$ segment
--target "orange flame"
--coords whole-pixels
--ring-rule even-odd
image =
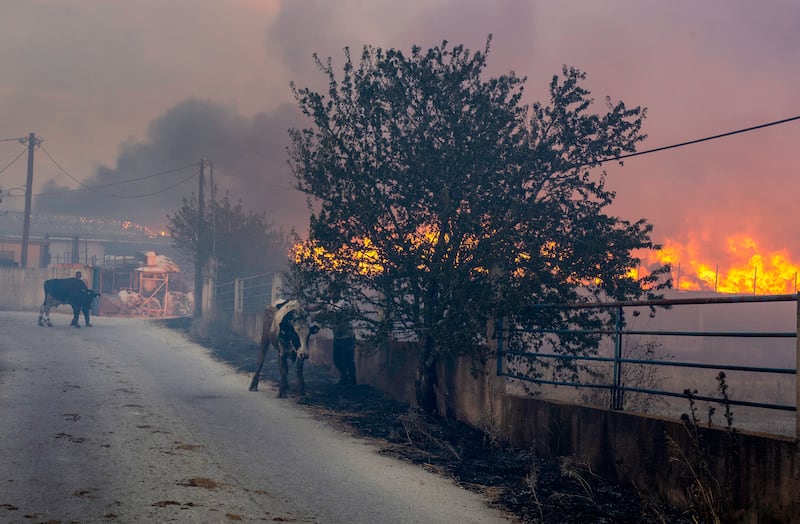
[[[661,251],[649,254],[646,258],[648,263],[671,263],[673,284],[678,290],[692,290],[715,291],[721,293],[752,294],[784,294],[797,292],[798,278],[800,271],[800,263],[793,261],[785,248],[777,250],[762,250],[754,239],[746,235],[734,235],[726,238],[725,243],[726,260],[714,261],[701,254],[700,249],[693,241],[683,244],[671,239],[666,240]]]
[[[340,271],[353,270],[358,273],[368,275],[381,273],[384,269],[380,261],[379,257],[370,240],[366,239],[353,239],[352,246],[344,246],[335,253],[330,252],[318,244],[307,241],[296,244],[292,248],[294,258],[297,263],[307,259],[318,267],[330,271]]]
[[[348,245],[343,246],[335,252],[330,252],[316,243],[307,241],[299,243],[293,246],[293,255],[296,262],[304,260],[310,261],[315,266],[331,271],[354,271],[359,274],[366,275],[374,275],[383,273],[385,260],[382,260],[372,241],[368,238],[353,238]],[[407,235],[406,240],[415,249],[419,250],[423,259],[429,258],[439,238],[439,233],[435,228],[428,226],[421,226],[414,232]],[[400,251],[403,249],[399,240],[394,250]]]

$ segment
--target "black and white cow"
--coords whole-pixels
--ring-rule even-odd
[[[316,334],[319,330],[318,326],[309,324],[309,314],[297,300],[289,300],[266,306],[262,323],[261,348],[260,356],[255,374],[250,385],[250,391],[257,391],[261,371],[267,351],[271,345],[277,349],[280,380],[278,397],[283,398],[287,396],[288,382],[288,357],[296,362],[296,374],[298,382],[298,393],[305,396],[305,387],[303,375],[303,367],[305,359],[309,356],[308,342],[311,335]]]
[[[78,318],[83,310],[86,325],[90,327],[89,312],[93,298],[101,295],[87,288],[84,282],[76,278],[65,278],[63,279],[49,279],[44,282],[45,299],[41,307],[38,322],[40,326],[52,326],[49,315],[51,308],[64,304],[69,304],[73,310],[73,319],[70,325],[79,329]]]

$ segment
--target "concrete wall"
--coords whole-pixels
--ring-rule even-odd
[[[0,249],[3,253],[3,258],[17,264],[21,264],[22,242],[21,238],[17,239],[0,238]],[[47,265],[43,259],[44,250],[47,243],[40,240],[30,239],[28,246],[28,251],[27,268],[38,268]]]
[[[690,456],[693,440],[680,421],[638,414],[600,409],[536,398],[514,396],[506,393],[505,377],[497,377],[496,360],[490,356],[482,358],[464,356],[440,364],[439,397],[440,413],[481,429],[500,441],[519,447],[529,448],[546,457],[571,456],[588,463],[594,472],[621,483],[629,484],[648,496],[681,506],[687,504],[686,489],[690,483],[686,463],[679,461],[668,443],[668,437]],[[739,514],[740,522],[800,522],[800,458],[797,441],[777,436],[738,432],[732,435],[721,429],[700,428],[699,433],[713,477],[722,484]],[[412,406],[416,404],[414,385],[416,374],[417,350],[411,343],[397,343],[378,351],[358,345],[356,363],[358,380]],[[331,342],[328,334],[324,332],[311,340],[311,362],[335,369],[331,364]],[[233,322],[246,330],[246,334],[256,341],[260,336],[260,321],[252,318]]]
[[[84,278],[92,282],[94,268],[81,266],[66,267],[34,268],[23,269],[19,268],[0,268],[0,309],[38,311],[44,299],[43,285],[45,280],[55,278],[66,278],[73,277],[76,271],[82,271]]]
[[[678,505],[687,504],[686,489],[690,483],[689,465],[694,441],[680,422],[661,418],[506,395],[495,400],[490,426],[507,441],[519,446],[531,447],[544,456],[573,456],[588,462],[594,471],[608,478],[633,485],[643,492]],[[796,507],[800,501],[800,465],[798,458],[797,443],[787,438],[741,433],[733,435],[719,429],[699,428],[700,439],[711,474],[723,487],[723,492],[735,509],[741,511],[741,522],[799,522]],[[675,461],[679,456],[669,447],[668,438],[677,443],[689,459]]]

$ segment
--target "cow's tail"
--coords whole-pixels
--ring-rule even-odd
[[[264,363],[266,354],[269,347],[270,343],[268,338],[262,336],[262,340],[260,346],[260,354],[256,370],[250,384],[249,391],[257,391],[258,386],[260,378],[260,374]]]

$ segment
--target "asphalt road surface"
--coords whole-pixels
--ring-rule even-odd
[[[173,331],[143,320],[97,317],[92,328],[68,328],[70,316],[57,312],[52,314],[54,328],[36,326],[37,313],[0,311],[0,522],[240,522],[359,523],[507,523],[513,521],[488,507],[481,497],[419,467],[377,454],[374,446],[338,432],[304,413],[293,399],[277,399],[269,386],[256,393],[248,392],[249,377],[211,359],[206,350]]]

